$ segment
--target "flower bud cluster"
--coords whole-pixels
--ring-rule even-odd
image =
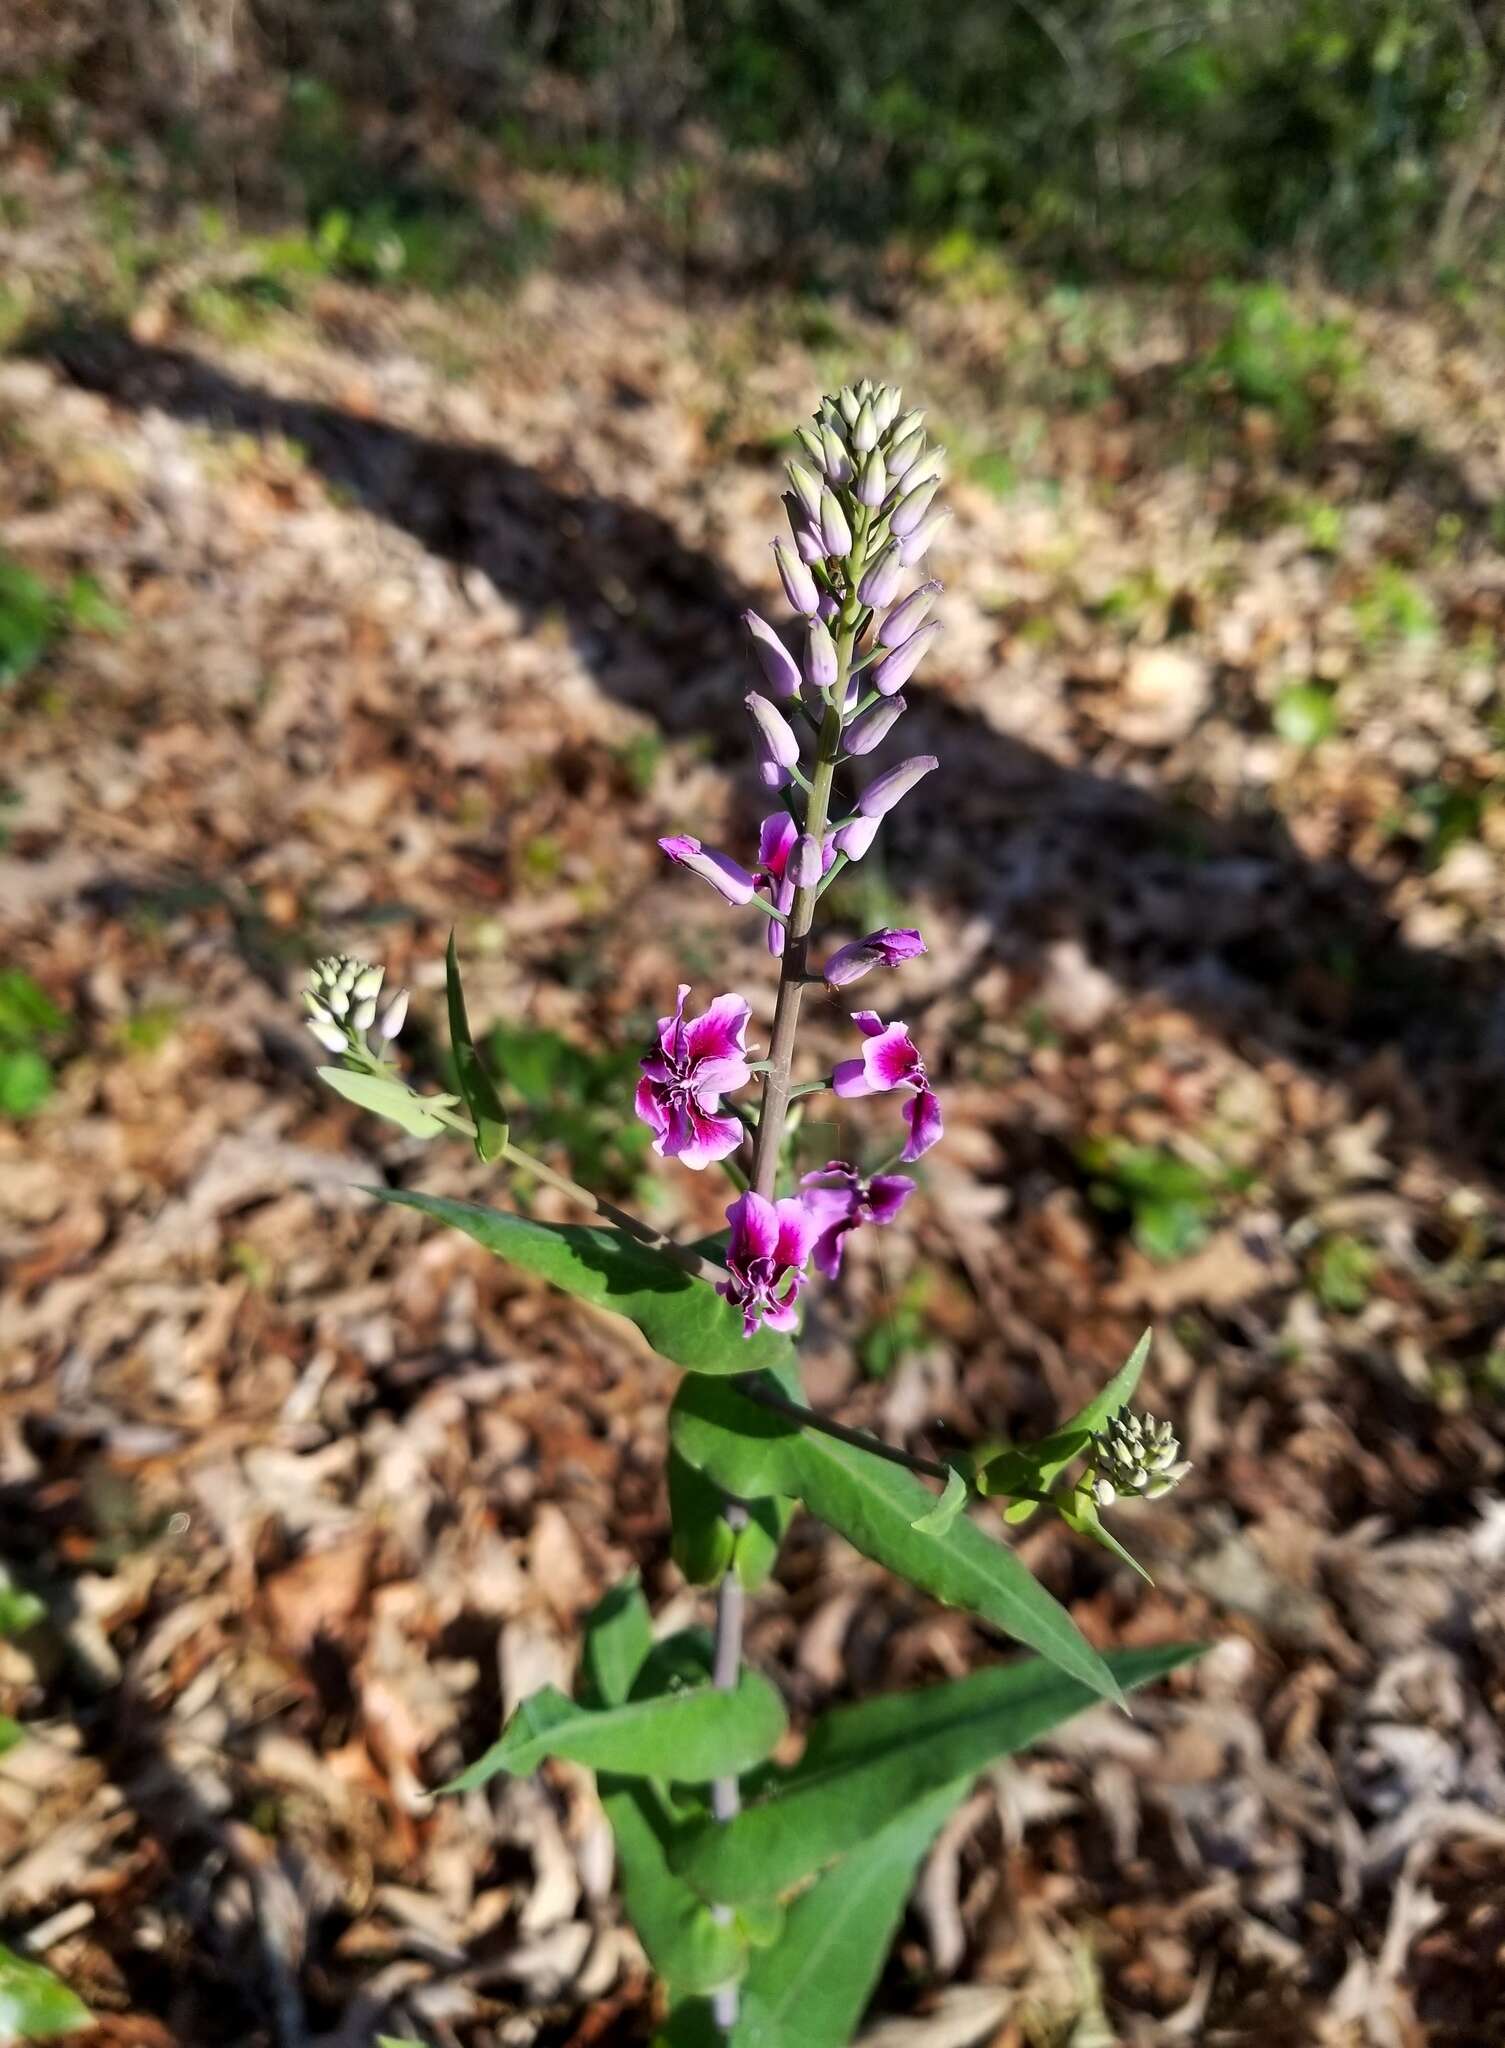
[[[1121,1498],[1159,1499],[1171,1491],[1191,1468],[1189,1461],[1180,1460],[1180,1444],[1169,1421],[1157,1422],[1151,1413],[1141,1417],[1124,1412],[1093,1437],[1093,1459],[1085,1478],[1099,1507],[1108,1507]]]
[[[399,1035],[406,1017],[409,992],[401,989],[382,1006],[378,1006],[385,970],[348,955],[328,955],[314,963],[303,997],[310,1031],[325,1049],[337,1055],[366,1051],[366,1034],[374,1028],[381,1040],[390,1042]]]

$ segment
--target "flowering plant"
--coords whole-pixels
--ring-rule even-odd
[[[761,914],[779,978],[767,1056],[754,1058],[752,1003],[725,992],[694,1013],[684,984],[643,1057],[634,1106],[659,1154],[690,1171],[723,1170],[734,1183],[724,1242],[685,1246],[592,1194],[512,1144],[500,1085],[473,1046],[452,940],[446,970],[456,1093],[421,1093],[404,1080],[393,1056],[407,997],[383,999],[381,969],[338,957],[318,963],[306,996],[311,1031],[340,1062],[320,1072],[342,1095],[422,1138],[461,1130],[484,1160],[525,1170],[559,1189],[595,1219],[567,1225],[409,1191],[373,1191],[459,1227],[491,1250],[578,1296],[626,1316],[683,1376],[671,1404],[668,1485],[674,1557],[690,1581],[715,1587],[715,1628],[659,1638],[635,1576],[614,1589],[586,1621],[577,1697],[548,1688],[524,1701],[457,1789],[562,1756],[592,1767],[616,1840],[624,1904],[663,1986],[662,2048],[843,2048],[859,2021],[921,1857],[978,1772],[1089,1704],[1166,1673],[1194,1653],[1189,1645],[1101,1656],[1012,1550],[963,1510],[991,1497],[1011,1523],[1045,1508],[1133,1565],[1100,1516],[1123,1498],[1159,1498],[1186,1471],[1170,1426],[1129,1415],[1149,1336],[1088,1405],[1040,1443],[995,1446],[947,1466],[846,1426],[806,1405],[793,1340],[812,1271],[835,1281],[851,1233],[892,1223],[916,1190],[909,1167],[943,1138],[943,1112],[924,1054],[904,1022],[867,1008],[852,1013],[852,1052],[825,1075],[796,1080],[797,1029],[808,987],[838,992],[926,952],[917,929],[881,929],[840,945],[811,967],[817,906],[837,874],[869,853],[884,819],[939,762],[917,753],[872,776],[860,772],[905,712],[904,688],[937,635],[934,579],[903,588],[935,539],[942,455],[895,389],[863,382],[823,401],[788,468],[790,539],[773,544],[780,582],[801,624],[799,654],[758,614],[745,617],[764,688],[748,694],[761,786],[776,799],[750,866],[684,832],[660,840],[663,853],[734,906]],[[1037,1654],[904,1696],[840,1708],[818,1720],[793,1755],[778,1691],[742,1659],[743,1600],[768,1580],[796,1503],[925,1593],[971,1612]],[[874,1167],[839,1158],[793,1182],[788,1155],[794,1103],[824,1088],[847,1100],[898,1095],[888,1157]],[[756,1108],[732,1100],[757,1080]]]

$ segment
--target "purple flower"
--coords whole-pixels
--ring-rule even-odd
[[[902,695],[896,695],[874,706],[847,729],[844,735],[844,746],[849,755],[862,755],[874,750],[881,742],[906,708],[906,701]]]
[[[659,839],[660,848],[671,859],[707,881],[729,902],[736,905],[745,905],[751,900],[755,885],[755,878],[727,856],[703,846],[699,839],[691,835],[673,835]]]
[[[876,779],[862,793],[858,800],[857,809],[859,817],[876,820],[885,815],[926,775],[939,765],[936,756],[917,756],[906,760]]]
[[[797,698],[800,694],[801,684],[798,666],[773,628],[754,611],[748,610],[742,616],[753,639],[755,654],[768,682],[780,695]]]
[[[912,676],[931,643],[942,629],[938,620],[918,629],[876,663],[871,674],[872,685],[883,695],[891,695],[898,691]]]
[[[810,833],[800,833],[789,856],[786,872],[798,890],[814,887],[821,879],[826,867],[819,842]]]
[[[904,1088],[914,1091],[902,1112],[911,1134],[900,1157],[911,1163],[934,1145],[944,1133],[941,1106],[930,1086],[924,1063],[903,1022],[885,1024],[874,1011],[855,1012],[853,1020],[867,1039],[860,1058],[837,1063],[831,1083],[838,1096],[852,1098]]]
[[[677,1157],[688,1167],[700,1169],[730,1155],[742,1141],[742,1124],[735,1115],[716,1115],[723,1095],[745,1085],[751,1077],[744,1044],[751,1006],[735,993],[718,996],[703,1015],[686,1023],[683,1015],[689,984],[679,985],[675,1013],[658,1020],[658,1049],[641,1060],[643,1075],[636,1092],[635,1112],[654,1131],[653,1148],[662,1156]]]
[[[866,1222],[885,1227],[896,1219],[917,1184],[906,1175],[879,1174],[866,1181],[849,1162],[837,1160],[802,1177],[803,1201],[817,1228],[812,1262],[828,1279],[835,1280],[839,1275],[846,1234]]]
[[[877,967],[892,968],[927,951],[920,931],[912,928],[900,929],[884,928],[838,949],[827,962],[822,972],[824,980],[833,988],[846,987]]]
[[[876,836],[880,819],[858,816],[844,822],[833,834],[832,843],[838,852],[845,855],[850,862],[861,859],[870,848]]]
[[[717,1284],[717,1292],[743,1311],[743,1337],[752,1337],[764,1320],[773,1330],[788,1331],[796,1326],[794,1304],[808,1276],[805,1271],[815,1240],[818,1225],[802,1201],[793,1198],[772,1202],[750,1190],[736,1199],[726,1211],[731,1233],[727,1251],[728,1279]]]

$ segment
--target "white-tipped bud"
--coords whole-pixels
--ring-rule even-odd
[[[1169,1422],[1158,1422],[1148,1413],[1141,1417],[1126,1412],[1113,1419],[1094,1439],[1094,1460],[1087,1476],[1099,1506],[1106,1506],[1121,1498],[1159,1499],[1172,1490],[1192,1467],[1179,1457],[1180,1445]]]
[[[368,996],[357,1004],[352,1013],[351,1022],[355,1030],[362,1032],[369,1030],[376,1020],[377,1004],[375,996]]]
[[[377,996],[381,988],[385,971],[384,966],[374,965],[366,968],[355,980],[352,991],[356,998],[364,1000]]]
[[[405,989],[399,991],[388,1004],[382,1014],[377,1027],[382,1037],[389,1041],[395,1040],[402,1030],[408,1010],[409,992]]]
[[[866,455],[875,448],[879,436],[879,432],[871,404],[864,400],[852,428],[852,444],[855,454]]]
[[[902,393],[897,386],[882,386],[875,394],[872,402],[875,420],[881,434],[886,434],[897,416],[899,407],[902,402]]]
[[[339,1054],[346,1050],[348,1041],[346,1033],[332,1022],[316,1018],[309,1018],[308,1027],[319,1043],[332,1053]]]

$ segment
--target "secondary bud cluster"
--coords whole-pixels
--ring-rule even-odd
[[[399,991],[382,1007],[378,1007],[385,969],[346,955],[328,955],[314,963],[303,997],[310,1031],[325,1049],[337,1055],[366,1049],[365,1034],[374,1028],[381,1040],[391,1041],[399,1035],[407,1014],[408,991]]]
[[[1094,1436],[1093,1460],[1086,1477],[1098,1506],[1107,1507],[1119,1498],[1159,1499],[1171,1491],[1191,1468],[1189,1461],[1180,1460],[1180,1444],[1169,1421],[1157,1423],[1152,1413],[1139,1417],[1125,1411]]]

